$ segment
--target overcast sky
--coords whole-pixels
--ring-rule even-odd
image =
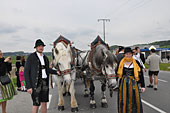
[[[30,52],[34,51],[34,46],[35,40],[41,38],[45,42],[46,46],[45,51],[51,51],[51,47],[52,46],[48,45],[58,38],[59,35],[62,35],[72,41],[73,41],[75,46],[80,49],[85,50],[89,49],[88,45],[92,41],[99,35],[103,38],[103,26],[102,22],[98,22],[97,19],[104,18],[110,19],[110,22],[106,22],[106,42],[110,45],[122,45],[127,46],[136,44],[147,43],[155,41],[166,40],[170,39],[170,0],[0,0],[0,50],[5,52],[10,51],[23,51]]]

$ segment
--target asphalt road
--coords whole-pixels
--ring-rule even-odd
[[[170,113],[170,72],[165,72],[161,71],[159,74],[159,80],[158,89],[159,90],[155,91],[152,89],[146,88],[146,92],[142,94],[141,93],[142,98],[144,113]],[[97,105],[97,108],[95,109],[90,109],[89,104],[89,97],[86,97],[86,98],[83,96],[84,86],[81,80],[77,80],[75,84],[76,90],[76,97],[78,102],[79,108],[79,113],[117,113],[117,92],[114,92],[113,96],[111,99],[109,95],[109,91],[107,88],[106,96],[107,94],[107,99],[109,107],[107,108],[102,108],[100,102],[101,104],[101,93],[100,82],[98,81],[95,82],[96,89],[95,92],[95,97]],[[13,98],[12,100],[8,101],[7,109],[7,113],[31,113],[32,102],[29,94],[25,92],[18,92],[18,95]],[[50,89],[50,101],[48,104],[48,113],[71,113],[70,100],[70,96],[64,97],[65,101],[65,110],[60,112],[60,111],[57,110],[58,97],[57,88],[55,87],[54,89]],[[145,79],[145,84],[148,85],[149,83],[149,81],[147,73],[144,74],[146,74]]]

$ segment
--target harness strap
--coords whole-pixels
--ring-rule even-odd
[[[117,75],[113,74],[104,75],[107,77],[105,78],[112,79],[118,77]]]
[[[71,73],[71,69],[67,69],[59,72],[61,72],[61,76],[62,74],[63,76],[67,74],[70,74]]]

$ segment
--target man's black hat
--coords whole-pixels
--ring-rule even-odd
[[[118,52],[122,51],[124,48],[123,46],[119,46]]]
[[[37,40],[36,40],[35,45],[34,49],[35,48],[42,45],[42,46],[46,46],[42,40],[40,39],[39,39]]]
[[[124,54],[129,53],[127,52],[133,53],[131,48],[130,47],[126,47],[124,51]]]

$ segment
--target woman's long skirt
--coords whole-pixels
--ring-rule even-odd
[[[12,81],[10,81],[12,82],[6,85],[4,85],[0,84],[0,102],[4,102],[5,101],[10,100],[14,97],[13,96],[17,94],[17,93]]]
[[[125,77],[125,76],[121,78],[119,83],[118,98],[118,113],[143,113],[143,111],[141,99],[139,91],[139,88],[136,81],[133,76],[129,76]]]

